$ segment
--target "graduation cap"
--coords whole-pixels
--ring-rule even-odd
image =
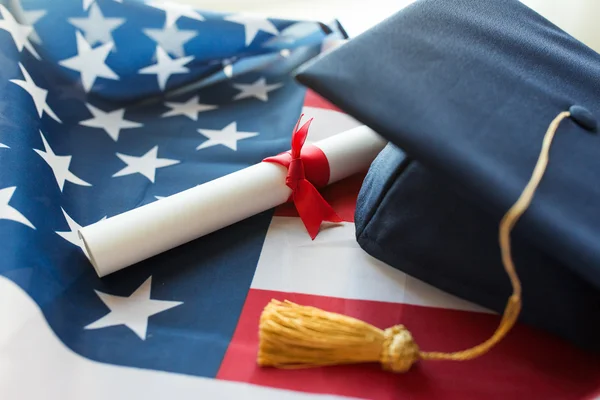
[[[541,328],[587,350],[600,350],[600,143],[596,120],[600,115],[600,55],[517,0],[419,0],[340,47],[304,65],[297,73],[298,80],[390,141],[372,165],[363,184],[356,208],[357,241],[369,254],[425,282],[504,315],[494,335],[481,345],[451,353],[423,353],[404,326],[382,330],[346,317],[287,302],[273,302],[265,308],[261,320],[259,364],[284,367],[379,361],[388,369],[405,372],[415,361],[434,359],[466,360],[485,354],[508,333],[516,320]]]

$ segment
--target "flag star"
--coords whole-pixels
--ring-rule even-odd
[[[90,104],[86,104],[86,106],[93,116],[93,118],[79,122],[79,124],[84,126],[104,129],[109,136],[116,142],[119,138],[120,131],[123,129],[127,129],[143,127],[142,123],[131,121],[124,119],[125,109],[123,108],[108,112],[105,112],[95,107]]]
[[[176,57],[184,57],[185,55],[184,44],[186,43],[198,35],[198,32],[193,30],[180,30],[174,25],[170,26],[166,26],[162,29],[144,29],[143,32],[152,39],[162,48],[168,53]]]
[[[11,35],[16,46],[20,53],[24,47],[39,60],[40,57],[30,42],[28,38],[33,31],[33,27],[19,24],[5,6],[0,3],[0,15],[3,18],[0,22],[0,28],[6,31]]]
[[[78,232],[82,227],[71,218],[61,206],[61,209],[69,227],[70,231],[56,231],[56,233],[64,239],[76,246],[78,246],[84,253],[89,260],[89,256],[83,242],[79,236]],[[106,216],[101,219],[103,220],[106,219]]]
[[[157,46],[156,53],[157,63],[139,70],[139,73],[144,74],[156,74],[157,76],[159,86],[161,90],[165,89],[168,80],[172,74],[189,72],[189,69],[184,66],[191,61],[195,57],[191,56],[173,59],[168,55],[162,47]]]
[[[36,229],[32,223],[16,209],[9,205],[9,203],[17,187],[8,187],[0,190],[0,220],[9,220],[17,222],[25,225],[33,229]]]
[[[192,120],[197,121],[198,119],[198,114],[205,111],[212,110],[218,108],[218,107],[214,105],[210,105],[199,103],[199,96],[195,96],[182,103],[170,102],[166,102],[165,105],[172,109],[164,113],[161,117],[168,117],[182,115],[186,116]]]
[[[265,78],[261,77],[253,83],[249,84],[234,84],[233,86],[237,89],[242,91],[233,98],[236,100],[241,99],[249,97],[254,97],[265,102],[268,101],[268,92],[275,90],[283,86],[284,85],[280,83],[268,85]]]
[[[0,148],[8,148],[10,147],[2,143],[0,143]]]
[[[197,12],[192,6],[185,4],[181,4],[168,1],[160,0],[151,1],[147,4],[155,8],[163,10],[166,14],[165,25],[168,27],[173,26],[178,19],[182,17],[186,17],[200,21],[204,21],[205,19],[202,15]]]
[[[237,152],[237,141],[248,138],[254,137],[258,135],[258,132],[253,132],[237,131],[237,123],[234,121],[221,130],[197,129],[200,133],[209,139],[202,143],[195,149],[197,150],[221,144]]]
[[[37,86],[29,74],[21,63],[18,64],[25,80],[12,79],[9,81],[24,89],[32,98],[40,118],[42,117],[43,112],[45,112],[53,119],[62,124],[62,122],[49,106],[46,100],[47,99],[48,91]]]
[[[59,64],[67,68],[80,72],[83,86],[85,91],[89,92],[97,78],[100,77],[115,80],[120,80],[117,74],[105,64],[105,60],[114,46],[113,42],[107,43],[93,49],[78,30],[76,31],[77,51],[77,55],[67,59],[59,61]]]
[[[33,28],[31,32],[28,37],[33,42],[39,45],[43,42],[35,30],[34,25],[47,14],[47,10],[24,10],[21,3],[25,0],[9,0],[8,5],[12,13],[14,18],[24,24]]]
[[[92,186],[91,184],[81,179],[72,173],[69,169],[72,157],[71,155],[59,156],[54,153],[47,141],[42,132],[40,130],[40,134],[43,142],[45,152],[37,149],[32,149],[49,165],[52,170],[61,192],[63,191],[65,181],[67,181],[80,186]]]
[[[97,4],[93,4],[90,10],[87,18],[69,18],[68,21],[76,27],[84,31],[85,38],[91,47],[97,43],[105,44],[113,41],[112,32],[127,21],[123,18],[105,18]]]
[[[113,326],[124,325],[133,331],[140,339],[145,340],[147,334],[148,320],[151,316],[183,304],[183,302],[158,300],[151,299],[152,275],[146,281],[129,296],[118,296],[105,293],[95,290],[96,294],[109,309],[109,313],[84,327],[87,330],[104,328]]]
[[[47,14],[47,10],[30,10],[26,11],[23,11],[24,19],[29,25],[33,27],[37,22]],[[43,44],[41,39],[35,30],[35,28],[33,28],[31,33],[30,33],[29,37],[33,42],[39,45]]]
[[[113,175],[113,177],[118,177],[138,173],[140,173],[154,183],[155,179],[156,169],[174,165],[181,162],[178,160],[167,159],[161,158],[157,158],[158,150],[158,146],[156,146],[140,157],[117,153],[116,155],[124,162],[128,165]]]
[[[267,19],[262,17],[248,14],[235,14],[224,18],[225,20],[244,25],[245,33],[245,45],[248,46],[254,39],[259,31],[263,31],[275,35],[279,34],[279,32],[273,23]]]

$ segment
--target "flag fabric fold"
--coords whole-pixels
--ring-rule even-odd
[[[293,80],[290,71],[320,53],[326,41],[344,39],[335,22],[329,27],[319,22],[283,20],[237,14],[221,14],[163,1],[10,0],[0,2],[0,239],[0,274],[20,286],[39,306],[53,331],[67,347],[86,358],[111,364],[214,377],[237,322],[272,213],[267,212],[102,280],[96,277],[78,233],[79,228],[258,163],[264,158],[289,149],[291,133],[304,105],[305,89]]]
[[[43,0],[4,0],[0,12],[5,22],[5,28],[14,32],[18,51],[23,56],[46,62],[48,73],[54,73],[72,85],[80,85],[84,93],[119,102],[142,100],[193,83],[201,85],[241,75],[250,71],[256,71],[278,62],[294,50],[317,46],[336,29],[314,21],[297,21],[269,18],[249,13],[235,13],[227,14],[195,9],[189,5],[163,0],[82,0],[53,0],[51,4]]]
[[[364,176],[356,176],[318,190],[343,221],[323,231],[312,241],[291,202],[99,279],[76,232],[84,226],[253,165],[289,149],[294,127],[302,113],[313,120],[306,144],[361,125],[295,81],[292,71],[346,37],[340,24],[211,11],[160,0],[0,0],[0,399],[50,398],[54,399],[139,398],[298,398],[403,398],[587,398],[597,387],[600,365],[596,359],[544,334],[519,325],[498,351],[471,364],[432,364],[397,378],[372,365],[297,371],[264,370],[255,365],[259,311],[273,298],[286,299],[360,317],[379,326],[406,323],[425,347],[451,350],[476,343],[493,331],[498,319],[493,313],[433,288],[368,256],[356,243],[354,221],[355,201]],[[557,359],[570,370],[557,367]]]

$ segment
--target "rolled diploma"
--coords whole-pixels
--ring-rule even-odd
[[[102,277],[252,216],[286,203],[292,191],[285,184],[287,168],[275,163],[261,162],[254,165],[170,196],[92,224],[79,230],[79,235],[83,242],[90,261],[98,275]],[[325,153],[330,167],[330,184],[367,169],[371,163],[387,142],[367,126],[360,126],[313,143]]]

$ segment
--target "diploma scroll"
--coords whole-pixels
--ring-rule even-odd
[[[293,191],[286,185],[287,167],[271,162],[262,162],[230,174],[82,228],[79,233],[91,263],[100,278],[107,275],[257,214],[286,203]],[[360,126],[314,143],[325,155],[329,165],[329,184],[365,170],[388,142],[366,126]]]

